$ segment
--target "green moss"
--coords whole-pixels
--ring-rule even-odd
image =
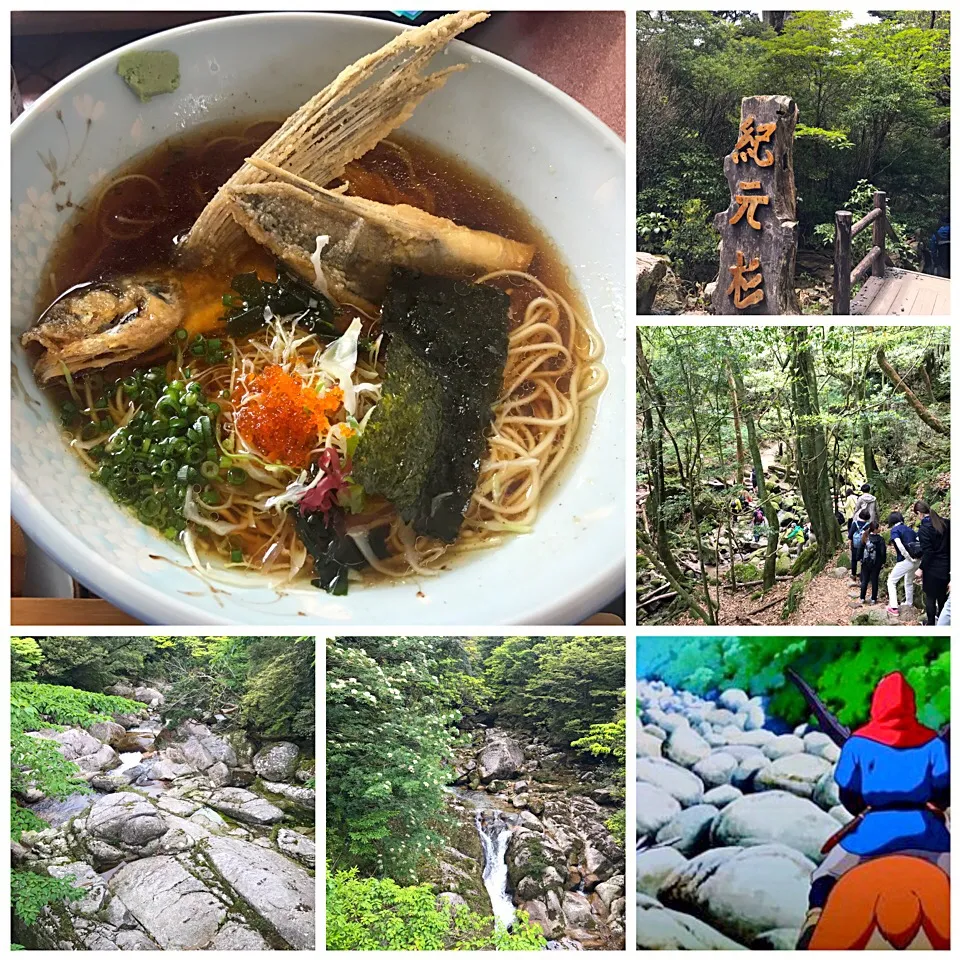
[[[790,571],[791,576],[797,577],[804,573],[813,569],[818,564],[818,555],[815,549],[809,547],[802,551],[792,564]]]
[[[738,583],[742,583],[749,582],[761,579],[762,575],[761,569],[755,564],[750,562],[734,564],[733,571]],[[729,574],[727,578],[732,579]]]
[[[806,586],[812,577],[812,572],[807,572],[793,583],[790,588],[787,598],[781,611],[781,619],[784,620],[788,619],[790,615],[798,609],[803,598]],[[808,551],[812,554],[814,551]]]

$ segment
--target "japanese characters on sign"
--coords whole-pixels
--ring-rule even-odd
[[[732,295],[735,308],[744,309],[762,301],[764,297],[764,290],[757,289],[762,281],[762,275],[760,271],[760,257],[754,257],[746,265],[743,252],[738,250],[736,256],[738,261],[729,268],[734,278],[727,292]],[[756,276],[750,277],[746,275],[755,272]]]
[[[771,144],[777,122],[755,124],[755,115],[749,115],[740,122],[738,140],[730,156],[735,165],[752,163],[761,168],[772,166],[775,154],[763,144]],[[744,309],[762,301],[765,295],[761,287],[763,280],[760,256],[754,256],[747,263],[743,251],[738,248],[735,263],[728,268],[733,277],[726,293],[732,296],[735,309]],[[763,188],[760,180],[740,180],[739,185],[740,192],[733,196],[738,209],[728,218],[731,227],[743,221],[748,228],[759,231],[763,228],[757,217],[758,207],[769,205],[770,196],[757,192]]]

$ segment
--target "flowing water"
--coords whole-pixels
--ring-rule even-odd
[[[122,775],[123,772],[136,766],[140,763],[143,756],[143,752],[137,751],[123,752],[118,754],[121,761],[121,765],[110,772],[111,774]]]
[[[514,922],[516,912],[512,898],[507,890],[507,872],[506,855],[511,829],[499,810],[488,809],[478,811],[474,817],[484,855],[483,880],[490,900],[494,917],[497,923],[507,928]]]

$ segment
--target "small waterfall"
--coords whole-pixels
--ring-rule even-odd
[[[498,810],[486,809],[477,812],[475,820],[484,855],[483,879],[491,904],[495,921],[508,929],[513,922],[516,912],[513,901],[507,890],[507,874],[506,853],[511,831],[510,827]]]

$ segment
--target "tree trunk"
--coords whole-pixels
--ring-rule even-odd
[[[652,397],[661,428],[668,435],[674,451],[681,483],[686,483],[683,462],[676,439],[666,423],[666,401],[659,387],[654,380],[650,367],[643,352],[642,343],[638,335],[637,342],[637,358],[638,372],[642,377]]]
[[[744,411],[748,443],[757,479],[757,490],[768,526],[767,547],[764,561],[763,578],[764,590],[768,590],[775,586],[777,554],[779,539],[779,519],[771,497],[768,493],[764,473],[761,453],[756,430],[756,416],[745,389],[738,358],[731,341],[729,368],[739,407]]]
[[[840,546],[840,532],[832,506],[826,438],[820,419],[820,410],[813,347],[806,327],[785,328],[790,350],[791,386],[796,414],[798,448],[797,473],[803,500],[812,529],[817,539],[817,553],[824,563]]]
[[[949,436],[949,430],[922,402],[907,385],[901,376],[886,358],[883,347],[878,347],[876,355],[878,364],[880,368],[890,381],[894,387],[902,392],[921,420],[939,434]]]
[[[762,18],[763,22],[773,28],[777,34],[781,34],[784,28],[785,20],[788,15],[787,11],[762,11]]]
[[[739,136],[734,147],[724,160],[724,170],[731,196],[728,208],[714,216],[714,226],[721,236],[718,282],[711,297],[711,310],[716,315],[784,315],[800,313],[795,287],[795,269],[798,229],[796,195],[793,168],[793,145],[798,113],[795,102],[787,96],[748,96],[742,100]]]
[[[653,413],[649,403],[645,403],[643,410],[643,432],[645,437],[648,463],[648,475],[649,493],[647,501],[647,513],[652,523],[657,553],[664,566],[676,580],[682,580],[683,574],[672,553],[669,542],[667,524],[662,510],[666,495],[666,487],[663,456],[663,445],[662,430],[655,425]]]
[[[864,384],[868,382],[871,361],[869,356],[866,361],[857,387],[856,396],[860,426],[861,443],[863,452],[864,469],[866,480],[873,487],[879,488],[881,484],[880,473],[876,462],[871,428],[868,420],[864,415],[862,408],[864,397]]]
[[[645,533],[638,531],[637,539],[638,547],[657,572],[667,580],[693,614],[706,624],[714,625],[714,621],[708,617],[706,612],[681,579],[670,573],[660,560],[657,550]]]
[[[733,416],[736,448],[736,480],[739,485],[744,484],[744,468],[745,454],[741,428],[740,408],[732,372],[728,372],[728,379],[730,390],[730,397]]]

